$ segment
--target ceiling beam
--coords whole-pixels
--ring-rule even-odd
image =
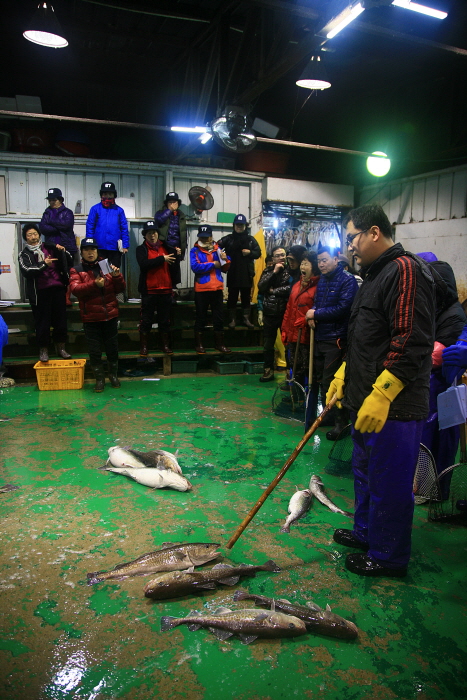
[[[456,55],[467,56],[467,50],[457,47],[438,42],[411,34],[407,34],[361,21],[357,20],[352,23],[352,27],[362,32],[370,33],[375,35],[386,36],[393,39],[406,42],[412,44],[416,44],[455,53]]]
[[[111,2],[106,2],[102,0],[82,0],[80,1],[116,10],[148,15],[174,19],[180,19],[188,21],[204,23],[211,23],[211,18],[208,12],[203,13],[199,8],[195,14],[192,10],[192,6],[158,2],[158,8],[151,4],[140,2],[135,2],[132,0],[131,5],[124,5],[120,0],[114,0]]]

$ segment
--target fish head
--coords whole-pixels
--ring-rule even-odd
[[[306,634],[307,630],[305,623],[300,619],[294,616],[279,612],[271,612],[267,618],[267,624],[268,628],[276,633],[278,637],[292,637]]]
[[[218,550],[221,544],[213,543],[197,543],[189,550],[189,556],[192,562],[196,566],[201,565],[218,557],[221,554]]]
[[[352,622],[343,618],[336,614],[333,613],[327,612],[323,612],[323,617],[326,621],[327,625],[327,630],[326,634],[342,639],[355,639],[358,635],[358,627]]]
[[[183,573],[179,571],[175,571],[163,574],[162,574],[149,581],[144,588],[144,593],[146,597],[151,597],[157,599],[165,599],[175,597],[178,586],[183,582]]]

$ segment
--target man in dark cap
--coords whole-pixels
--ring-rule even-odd
[[[101,201],[91,208],[86,223],[86,237],[95,239],[98,245],[98,255],[103,259],[108,259],[109,263],[120,269],[121,265],[122,255],[127,253],[129,248],[129,236],[128,225],[124,210],[116,204],[117,191],[113,182],[104,182],[101,186],[100,193]],[[121,247],[118,246],[121,240]]]
[[[57,188],[49,188],[46,198],[49,205],[44,212],[39,226],[41,232],[44,236],[44,241],[46,245],[61,245],[73,256],[74,262],[78,262],[79,258],[77,245],[74,233],[74,214],[70,209],[64,206],[64,200],[61,189]]]

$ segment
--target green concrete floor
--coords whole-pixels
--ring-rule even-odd
[[[306,488],[311,472],[322,476],[330,496],[343,508],[352,508],[352,480],[349,474],[327,473],[329,445],[321,428],[231,551],[223,550],[226,562],[258,564],[272,557],[283,569],[280,573],[262,573],[240,584],[251,591],[304,603],[310,599],[354,621],[360,629],[359,639],[349,642],[311,634],[291,640],[257,641],[247,647],[235,639],[223,643],[205,631],[191,632],[184,626],[161,634],[161,615],[183,616],[193,609],[250,605],[230,602],[237,587],[223,587],[201,596],[157,603],[143,597],[144,577],[87,587],[86,572],[107,569],[152,550],[165,541],[200,541],[225,543],[302,437],[301,425],[273,417],[269,408],[274,386],[259,384],[257,376],[166,377],[157,382],[125,380],[121,389],[95,395],[89,382],[78,392],[41,392],[29,385],[0,391],[0,415],[12,418],[0,424],[0,483],[15,483],[20,489],[0,496],[2,531],[0,670],[1,700],[91,700],[169,698],[179,700],[273,700],[293,697],[348,700],[447,700],[466,697],[466,639],[465,564],[467,548],[465,530],[427,522],[425,507],[417,506],[413,537],[413,557],[407,579],[366,579],[354,575],[344,569],[345,548],[332,543],[333,530],[350,522],[316,502],[308,515],[288,535],[278,532],[295,486]],[[179,449],[181,466],[194,485],[193,492],[153,491],[126,478],[98,470],[107,457],[107,447],[119,443],[141,449]]]

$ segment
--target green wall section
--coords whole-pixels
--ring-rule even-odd
[[[407,579],[368,579],[353,575],[344,568],[345,549],[331,540],[335,527],[350,527],[350,521],[315,502],[308,515],[284,535],[279,532],[295,487],[306,488],[311,474],[320,474],[331,498],[341,507],[352,510],[353,482],[349,469],[331,466],[325,430],[320,428],[232,550],[225,550],[225,543],[302,437],[302,425],[273,417],[269,409],[275,385],[259,385],[257,375],[162,378],[160,382],[125,381],[121,389],[95,395],[89,383],[79,392],[39,392],[35,387],[21,386],[0,393],[0,414],[12,420],[0,423],[0,483],[14,483],[20,489],[0,495],[2,529],[0,582],[2,617],[0,640],[0,697],[9,700],[91,700],[169,698],[177,700],[273,700],[297,698],[353,700],[452,700],[466,697],[466,530],[428,522],[426,506],[416,506],[413,536],[413,556]],[[235,638],[223,643],[204,630],[191,632],[184,626],[161,634],[161,615],[183,616],[192,610],[253,606],[250,601],[233,603],[232,595],[239,586],[253,592],[303,603],[311,600],[357,623],[359,639],[349,642],[311,634],[296,639],[257,641],[246,647]],[[221,542],[226,562],[260,564],[271,558],[282,568],[281,573],[262,573],[234,587],[223,586],[199,596],[157,603],[143,597],[144,578],[87,586],[86,572],[107,570],[152,550],[166,541]],[[180,466],[193,485],[193,492],[153,491],[122,476],[97,469],[107,460],[107,448],[116,444],[147,450],[160,448],[179,453]]]

